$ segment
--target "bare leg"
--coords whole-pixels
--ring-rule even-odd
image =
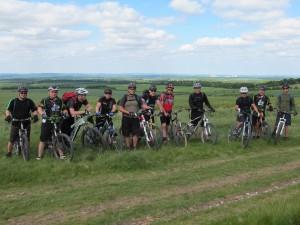
[[[127,148],[129,148],[130,150],[131,146],[132,138],[130,137],[125,137],[125,141]]]
[[[45,144],[44,142],[39,142],[38,151],[38,157],[41,158],[42,158],[44,152]]]
[[[133,142],[133,148],[136,148],[138,143],[138,136],[134,135],[132,138]]]
[[[161,125],[162,131],[162,135],[164,139],[168,137],[167,130],[168,127],[167,127],[166,123],[162,123]]]
[[[7,151],[11,153],[13,149],[13,144],[10,142],[8,142],[7,149]]]
[[[288,127],[286,125],[285,130],[285,136],[287,139],[288,135]]]

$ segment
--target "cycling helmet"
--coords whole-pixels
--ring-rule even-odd
[[[290,88],[288,83],[284,83],[282,86],[282,89],[289,88]]]
[[[24,86],[19,86],[18,88],[18,92],[28,92],[28,88]]]
[[[150,85],[148,90],[151,91],[156,92],[157,91],[157,87],[154,85]]]
[[[54,85],[52,86],[53,85],[49,86],[48,91],[57,91],[60,89],[56,86]]]
[[[134,82],[130,82],[128,85],[128,89],[132,89],[130,88],[136,89],[136,83]]]
[[[108,88],[107,88],[104,90],[104,94],[112,94],[112,89]]]
[[[202,88],[202,86],[200,82],[195,82],[193,85],[194,90],[195,89],[200,88]]]
[[[263,86],[260,86],[259,90],[261,90],[265,91],[266,90],[266,86],[265,85],[261,85]]]
[[[248,88],[246,87],[241,87],[240,89],[240,93],[248,93]]]
[[[174,89],[174,84],[171,82],[169,82],[166,86],[166,88],[169,88]]]
[[[79,88],[75,89],[76,94],[79,95],[87,95],[88,94],[88,90],[84,88]]]

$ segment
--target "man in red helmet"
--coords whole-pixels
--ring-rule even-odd
[[[171,120],[171,114],[173,109],[174,101],[174,92],[173,94],[174,88],[174,84],[170,82],[166,85],[166,91],[162,93],[161,94],[159,99],[162,106],[161,113],[161,118],[160,116],[163,141],[165,144],[168,140],[168,128],[170,124]]]

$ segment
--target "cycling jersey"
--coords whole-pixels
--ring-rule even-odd
[[[260,113],[261,112],[265,112],[267,105],[270,105],[271,104],[270,101],[269,97],[268,97],[264,95],[262,95],[258,94],[254,96],[254,103],[257,107]]]
[[[247,96],[248,97],[241,97],[237,98],[236,103],[241,110],[242,113],[251,113],[251,106],[253,103],[253,99],[251,97]]]
[[[111,112],[113,107],[116,103],[115,99],[113,98],[111,98],[107,99],[107,98],[103,96],[104,97],[99,98],[98,102],[101,103],[100,112],[102,114],[107,114]]]
[[[161,94],[159,99],[162,105],[162,106],[167,113],[173,112],[172,111],[174,104],[174,94],[170,94],[165,92]]]
[[[204,102],[207,107],[212,108],[205,93],[201,93],[203,92],[199,93],[194,93],[189,96],[189,104],[191,109],[194,110],[203,110],[203,103],[204,105]]]

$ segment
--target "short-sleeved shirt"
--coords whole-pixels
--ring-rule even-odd
[[[82,102],[81,102],[76,99],[71,99],[67,102],[66,106],[69,111],[70,108],[74,108],[75,111],[79,111],[82,106],[82,105],[86,105],[84,106],[88,105],[88,101],[86,100],[85,100]]]
[[[242,113],[251,113],[251,105],[254,103],[252,98],[248,96],[246,97],[241,97],[237,98],[236,103],[241,110]]]
[[[26,119],[30,117],[31,117],[31,112],[33,112],[37,110],[37,108],[35,104],[32,100],[27,98],[24,100],[20,100],[19,98],[15,98],[10,101],[8,105],[7,110],[11,113],[13,118],[18,119]],[[18,123],[13,122],[13,125]]]
[[[262,95],[258,94],[254,96],[254,103],[257,107],[260,112],[265,112],[267,105],[270,105],[270,101],[269,97],[268,97],[264,95]]]
[[[39,106],[45,110],[46,114],[48,117],[55,116],[60,116],[63,109],[63,103],[61,99],[57,97],[53,99],[49,98],[51,97],[45,97],[47,98],[42,99],[39,105]]]
[[[121,100],[120,99],[119,105],[124,107],[128,112],[136,113],[140,110],[143,103],[143,99],[136,95],[132,95],[126,94],[126,96],[125,94]],[[123,116],[128,116],[125,114],[123,114]]]
[[[98,102],[101,103],[100,112],[102,114],[107,114],[111,112],[113,107],[113,105],[117,104],[116,103],[116,100],[114,98],[110,98],[108,99],[104,96],[100,98],[99,98]]]
[[[148,93],[150,92],[144,92],[142,96],[142,97],[145,102],[146,105],[147,103],[147,106],[151,106],[149,107],[154,108],[156,104],[156,101],[159,100],[159,96],[158,95],[152,96]]]

